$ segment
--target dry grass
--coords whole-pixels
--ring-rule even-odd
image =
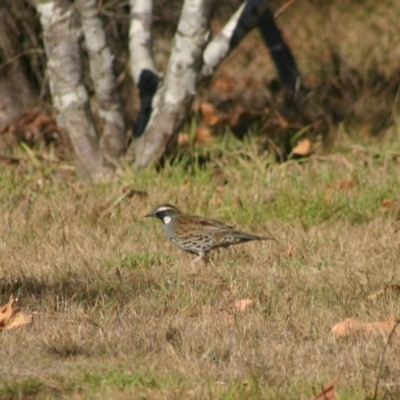
[[[0,228],[1,298],[3,304],[11,293],[20,297],[24,309],[36,313],[33,327],[2,333],[0,398],[52,397],[87,398],[218,398],[223,399],[266,398],[309,399],[334,376],[340,376],[337,386],[340,398],[372,398],[379,375],[378,398],[394,398],[399,395],[400,347],[397,340],[389,347],[380,370],[379,365],[385,344],[385,338],[334,340],[329,329],[337,322],[349,316],[370,321],[380,320],[391,314],[400,314],[398,298],[395,292],[371,302],[366,297],[390,282],[400,283],[398,221],[400,205],[399,167],[400,147],[396,138],[386,143],[361,146],[343,143],[348,150],[281,165],[269,164],[255,153],[253,143],[225,142],[225,155],[203,169],[187,166],[182,162],[173,167],[167,166],[159,174],[150,171],[137,175],[127,170],[120,173],[114,182],[94,187],[78,184],[68,168],[49,162],[35,162],[24,157],[18,168],[1,168],[0,210],[3,222]],[[169,201],[186,211],[220,219],[259,234],[271,232],[279,242],[250,243],[215,253],[207,267],[189,265],[191,257],[167,242],[159,223],[141,218],[156,204]],[[234,312],[233,301],[248,298],[257,301],[243,313]],[[147,197],[132,192],[124,197],[127,188],[146,191]]]

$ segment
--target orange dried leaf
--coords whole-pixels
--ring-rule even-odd
[[[202,143],[207,143],[213,140],[212,135],[211,137],[211,132],[209,128],[200,126],[200,127],[197,128],[196,133],[196,141]]]
[[[372,323],[359,320],[351,318],[348,318],[332,327],[331,333],[338,338],[351,336],[358,335],[364,335],[371,336],[383,334],[389,334],[396,326],[398,322],[396,316],[390,316],[387,320],[383,321],[373,322]]]
[[[293,257],[295,249],[295,246],[293,244],[289,244],[286,249],[285,249],[280,253],[285,257],[289,258]]]
[[[220,120],[219,116],[217,114],[216,108],[210,103],[205,102],[200,105],[200,109],[202,116],[202,122],[209,126],[212,126],[218,123]]]
[[[31,323],[33,319],[33,316],[29,314],[25,314],[17,307],[14,306],[18,301],[18,299],[14,299],[12,294],[8,303],[0,308],[0,330],[13,329],[17,327]]]
[[[19,311],[19,312],[15,314],[13,318],[9,321],[11,322],[4,328],[7,330],[13,329],[21,326],[29,324],[33,322],[33,315],[31,314],[26,314],[21,311]]]
[[[228,326],[232,326],[233,325],[235,321],[234,316],[230,314],[229,316],[228,314],[227,320],[227,324]]]
[[[229,93],[232,89],[234,87],[234,83],[232,78],[228,77],[221,77],[219,78],[214,80],[212,84],[213,89],[219,93],[220,95]]]
[[[335,391],[334,385],[337,381],[337,377],[331,381],[327,384],[325,388],[323,388],[321,392],[315,396],[313,400],[337,400],[338,398]]]
[[[237,126],[239,123],[243,114],[245,111],[241,105],[239,104],[235,104],[229,116],[229,125],[232,126]]]
[[[214,206],[223,206],[224,204],[224,202],[222,198],[213,196],[213,197],[210,202],[211,205]]]
[[[9,323],[13,315],[13,307],[16,301],[13,297],[12,294],[9,301],[5,306],[0,307],[0,330],[5,329],[5,328]]]
[[[393,200],[389,199],[384,199],[382,202],[382,206],[388,208],[392,208],[393,206]]]
[[[178,145],[181,146],[187,145],[189,142],[189,135],[184,133],[180,133],[178,136]]]
[[[346,191],[354,187],[355,186],[355,182],[352,180],[344,180],[334,183],[332,186],[333,188],[341,191]]]
[[[253,299],[242,299],[240,300],[236,300],[234,304],[234,309],[238,312],[242,313],[245,312],[248,307],[255,303],[255,300]]]
[[[300,156],[307,156],[311,154],[312,152],[313,145],[310,139],[303,139],[298,143],[292,151],[292,154]]]

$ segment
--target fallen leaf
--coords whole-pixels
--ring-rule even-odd
[[[184,146],[188,144],[189,144],[189,135],[184,133],[180,133],[178,136],[178,145],[180,146]]]
[[[185,188],[184,189],[191,187],[191,185],[192,185],[190,181],[186,179],[181,186],[181,188]]]
[[[5,329],[10,330],[18,327],[21,326],[29,324],[33,322],[33,315],[31,314],[26,314],[22,312],[17,312],[19,313],[14,314],[13,318],[11,319],[9,324],[7,325]]]
[[[343,181],[336,182],[331,185],[332,188],[335,189],[342,191],[346,191],[354,187],[355,186],[355,182],[352,180],[341,180]]]
[[[367,299],[373,301],[382,296],[387,294],[389,292],[400,292],[400,284],[394,284],[394,283],[388,285],[382,289],[371,294],[372,295],[367,296]]]
[[[289,258],[293,257],[294,253],[295,247],[293,244],[289,244],[288,247],[281,252],[283,256]]]
[[[34,109],[30,109],[15,117],[11,123],[1,128],[0,134],[8,133],[7,132],[14,136],[17,141],[21,141],[33,144],[42,139],[47,143],[60,140],[60,129],[53,118],[47,115],[39,113],[39,111]]]
[[[388,208],[392,208],[393,206],[393,200],[389,199],[383,199],[382,204],[382,206]]]
[[[197,128],[196,133],[196,141],[202,143],[207,143],[213,140],[212,136],[211,135],[211,131],[208,127],[202,126],[201,126]]]
[[[200,110],[202,117],[202,122],[207,125],[210,126],[216,125],[220,120],[219,116],[217,114],[216,108],[210,103],[205,102],[200,105]]]
[[[338,378],[336,377],[330,381],[322,390],[321,392],[316,395],[313,399],[314,400],[337,400],[338,398],[335,391],[334,385],[336,382]]]
[[[20,308],[16,307],[15,306],[18,301],[18,298],[14,299],[12,294],[8,303],[0,308],[0,330],[7,330],[16,328],[23,325],[30,324],[33,320],[33,316],[30,314],[26,314],[21,311]]]
[[[242,299],[240,300],[236,300],[234,304],[234,309],[238,312],[242,313],[245,312],[248,307],[255,303],[255,300],[253,299]]]
[[[227,77],[221,77],[213,80],[212,85],[213,90],[217,91],[220,96],[226,95],[230,93],[235,85],[233,79],[229,77],[225,76]]]
[[[294,155],[301,156],[307,156],[311,154],[312,152],[313,145],[310,139],[303,139],[296,145],[292,151],[293,156]]]
[[[227,324],[228,326],[232,326],[234,324],[235,320],[233,315],[231,314],[227,316]]]
[[[351,336],[354,335],[364,335],[371,336],[383,334],[389,334],[397,325],[399,321],[396,316],[390,316],[387,320],[375,322],[366,322],[356,319],[348,318],[338,323],[331,328],[331,333],[338,338]]]
[[[220,115],[221,120],[228,123],[232,131],[236,137],[241,139],[245,136],[249,129],[251,125],[254,121],[259,115],[256,114],[245,109],[239,104],[235,104],[229,113],[223,114]]]
[[[13,157],[11,157],[0,155],[0,162],[3,164],[7,165],[18,164],[20,161],[20,159]]]
[[[218,207],[223,205],[224,204],[224,200],[223,202],[222,198],[213,196],[211,200],[210,201],[210,205],[215,206],[213,207],[218,206]]]

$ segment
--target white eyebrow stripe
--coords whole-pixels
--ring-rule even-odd
[[[175,210],[174,208],[165,206],[166,207],[161,207],[157,209],[157,212],[162,212],[168,210]]]

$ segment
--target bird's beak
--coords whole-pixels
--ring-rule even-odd
[[[155,215],[152,213],[148,213],[150,214],[147,214],[143,217],[145,218],[152,217]]]

